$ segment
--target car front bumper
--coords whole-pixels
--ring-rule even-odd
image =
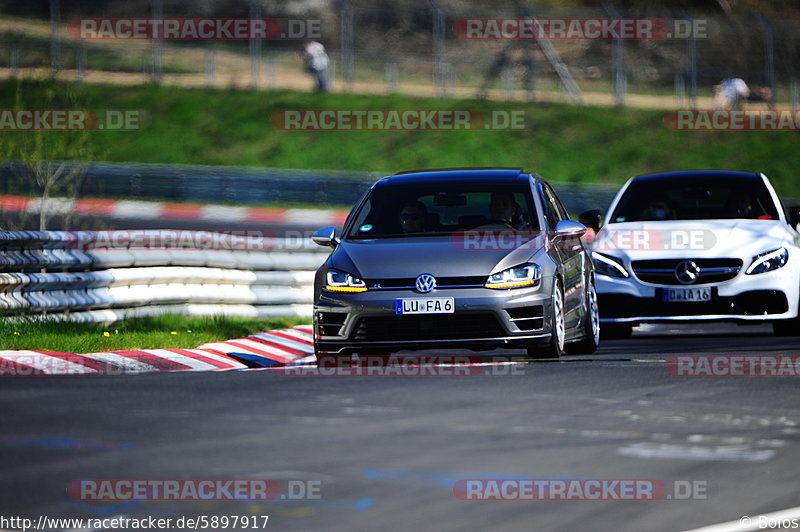
[[[634,277],[622,279],[596,275],[601,323],[645,323],[687,321],[757,321],[787,319],[796,317],[798,312],[798,281],[792,269],[785,267],[774,271],[756,275],[745,275],[741,273],[731,280],[719,283],[691,285],[661,285],[645,283]],[[671,288],[699,287],[710,286],[713,300],[700,302],[666,302],[663,297],[664,290]]]
[[[451,348],[489,349],[500,347],[524,347],[547,342],[550,337],[550,329],[551,297],[547,279],[543,279],[537,287],[499,290],[480,287],[468,288],[437,289],[427,295],[408,290],[381,290],[358,293],[322,293],[315,303],[313,320],[315,345],[319,353],[341,354],[366,349],[385,350]],[[448,314],[421,314],[399,315],[395,312],[396,299],[454,298],[455,311]]]

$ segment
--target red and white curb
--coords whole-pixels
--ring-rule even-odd
[[[202,345],[198,348],[224,353],[239,360],[262,367],[316,363],[316,358],[313,353],[313,328],[309,325],[302,325],[287,329],[269,331],[255,334],[249,337]]]
[[[73,200],[68,198],[50,198],[44,202],[44,207],[47,212],[54,214],[64,214],[93,215],[116,218],[189,220],[227,222],[277,223],[295,225],[343,225],[348,212],[343,210],[310,209],[296,208],[272,208],[164,203],[143,201],[92,199]],[[43,203],[41,199],[16,196],[0,195],[0,211],[37,213],[41,211]]]
[[[106,374],[130,374],[163,371],[216,371],[283,366],[314,363],[312,329],[308,324],[287,329],[268,331],[249,337],[220,342],[205,344],[195,349],[160,349],[130,350],[84,354],[29,350],[21,351],[0,351],[0,376],[79,375]]]

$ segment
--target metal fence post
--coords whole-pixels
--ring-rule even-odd
[[[689,95],[689,102],[690,108],[694,109],[697,108],[697,49],[695,32],[692,31],[687,43]],[[688,14],[686,17],[690,23],[690,27],[694,27],[694,21]]]
[[[51,77],[55,78],[58,74],[60,70],[60,46],[59,33],[60,5],[60,0],[50,0],[51,35],[50,50],[50,57]]]
[[[446,96],[447,90],[447,82],[444,62],[445,54],[446,26],[446,16],[436,0],[428,0],[431,9],[433,21],[432,38],[432,52],[433,82],[436,88],[438,96],[442,97]]]
[[[260,69],[261,45],[261,40],[251,35],[249,42],[249,54],[250,66],[251,86],[254,90],[259,88]],[[261,18],[261,10],[260,5],[257,0],[250,0],[249,16],[251,21],[257,19]]]
[[[766,69],[765,76],[765,81],[772,94],[772,100],[774,101],[776,96],[775,92],[776,88],[775,72],[774,41],[774,32],[773,27],[770,21],[760,16],[764,29],[765,55],[765,65]]]
[[[623,40],[618,38],[614,40],[612,47],[612,66],[613,86],[615,105],[620,106],[624,105],[626,94],[626,76],[625,72]],[[622,18],[618,11],[612,6],[606,4],[605,9],[612,18],[618,19]]]
[[[504,67],[501,73],[501,87],[504,97],[509,100],[513,98],[513,92],[515,77],[513,70],[509,69],[508,67]]]
[[[796,78],[791,78],[789,87],[790,93],[790,105],[791,109],[795,110],[800,109],[800,87]]]
[[[215,82],[216,72],[216,50],[208,50],[205,55],[204,65],[205,75],[205,82],[206,86],[210,87],[214,86]]]
[[[386,93],[395,93],[397,89],[399,74],[397,62],[391,61],[386,63],[385,68],[385,77]]]
[[[676,72],[674,76],[674,85],[676,106],[679,108],[685,108],[686,93],[685,80],[685,74],[681,72]]]
[[[277,73],[276,64],[268,59],[264,61],[264,66],[266,78],[266,86],[272,88],[274,85],[274,81],[277,77]]]
[[[352,8],[348,0],[338,0],[340,15],[340,33],[341,47],[342,77],[348,91],[352,91],[354,73],[353,12]]]
[[[163,74],[163,30],[162,33],[155,35],[155,37],[151,42],[151,58],[150,81],[154,83],[160,82]],[[155,20],[159,20],[163,19],[163,7],[162,0],[151,0],[151,17]]]
[[[19,57],[19,49],[15,46],[11,48],[10,57],[10,72],[12,77],[16,77],[18,75]]]
[[[87,51],[85,46],[81,42],[76,49],[76,80],[80,82],[86,76],[88,67],[87,66]]]

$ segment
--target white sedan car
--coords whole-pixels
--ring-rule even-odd
[[[743,322],[772,321],[775,334],[800,335],[798,308],[800,301],[800,237],[797,232],[798,208],[792,208],[790,221],[769,181],[763,174],[722,171],[690,171],[637,176],[627,182],[612,201],[602,228],[591,245],[596,277],[602,331],[606,337],[623,337],[629,335],[633,326],[644,322],[729,321]]]

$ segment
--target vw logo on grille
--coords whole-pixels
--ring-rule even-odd
[[[420,274],[416,279],[416,289],[421,293],[427,293],[433,290],[436,286],[436,280],[432,275],[428,274]]]
[[[678,281],[683,284],[693,284],[698,278],[700,269],[697,264],[690,260],[683,261],[678,264],[675,269],[675,276]]]

